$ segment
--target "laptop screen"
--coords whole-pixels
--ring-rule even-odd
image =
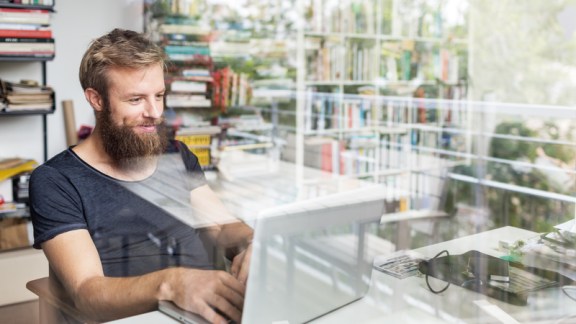
[[[247,323],[301,323],[310,321],[357,300],[365,295],[368,289],[374,256],[380,253],[379,248],[383,242],[375,234],[384,210],[386,196],[384,190],[374,186],[306,201],[268,210],[262,213],[255,224],[255,234],[242,322]]]

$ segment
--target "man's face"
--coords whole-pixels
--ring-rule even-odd
[[[103,109],[96,116],[98,125],[105,149],[112,159],[120,166],[126,166],[143,158],[162,153],[166,143],[166,133],[164,129],[162,116],[163,110],[163,99],[165,91],[163,70],[159,64],[138,70],[121,68],[113,68],[108,72],[109,82],[108,98],[103,98]]]

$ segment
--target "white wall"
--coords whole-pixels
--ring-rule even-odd
[[[55,7],[55,12],[52,17],[52,28],[56,44],[56,58],[47,64],[48,82],[55,89],[57,102],[56,112],[48,117],[48,159],[66,148],[66,143],[61,101],[70,99],[74,101],[77,128],[82,124],[93,125],[94,121],[92,110],[85,100],[78,79],[78,68],[80,60],[90,41],[116,27],[139,31],[143,31],[142,0],[101,0],[97,1],[81,0],[57,0]],[[41,120],[40,116],[28,116],[24,117],[0,117],[0,157],[18,156],[28,158],[34,158],[39,162],[43,162],[43,148],[42,143]],[[0,62],[0,78],[16,81],[24,78],[40,80],[40,63]]]

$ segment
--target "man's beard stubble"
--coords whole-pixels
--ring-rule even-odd
[[[167,146],[168,138],[163,119],[155,120],[151,119],[141,122],[144,124],[155,124],[158,132],[137,134],[131,127],[136,125],[122,126],[116,126],[112,120],[110,107],[108,100],[104,100],[106,103],[101,112],[97,113],[96,119],[100,129],[100,134],[104,148],[117,167],[124,169],[133,169],[139,167],[142,163],[147,161],[151,158],[162,154]]]

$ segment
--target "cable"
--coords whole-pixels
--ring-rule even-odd
[[[431,286],[429,282],[429,277],[428,270],[425,276],[425,279],[428,289],[435,294],[437,294],[441,293],[445,291],[449,288],[450,284],[450,282],[447,282],[447,284],[443,289],[439,290],[434,290]],[[431,261],[438,258],[440,256],[444,253],[446,253],[446,256],[449,257],[450,255],[448,251],[449,250],[444,250],[440,252],[431,259]],[[450,269],[451,271],[451,266]]]
[[[576,301],[576,286],[566,285],[561,287],[563,293],[571,299]],[[573,291],[573,295],[568,293],[568,291]]]

